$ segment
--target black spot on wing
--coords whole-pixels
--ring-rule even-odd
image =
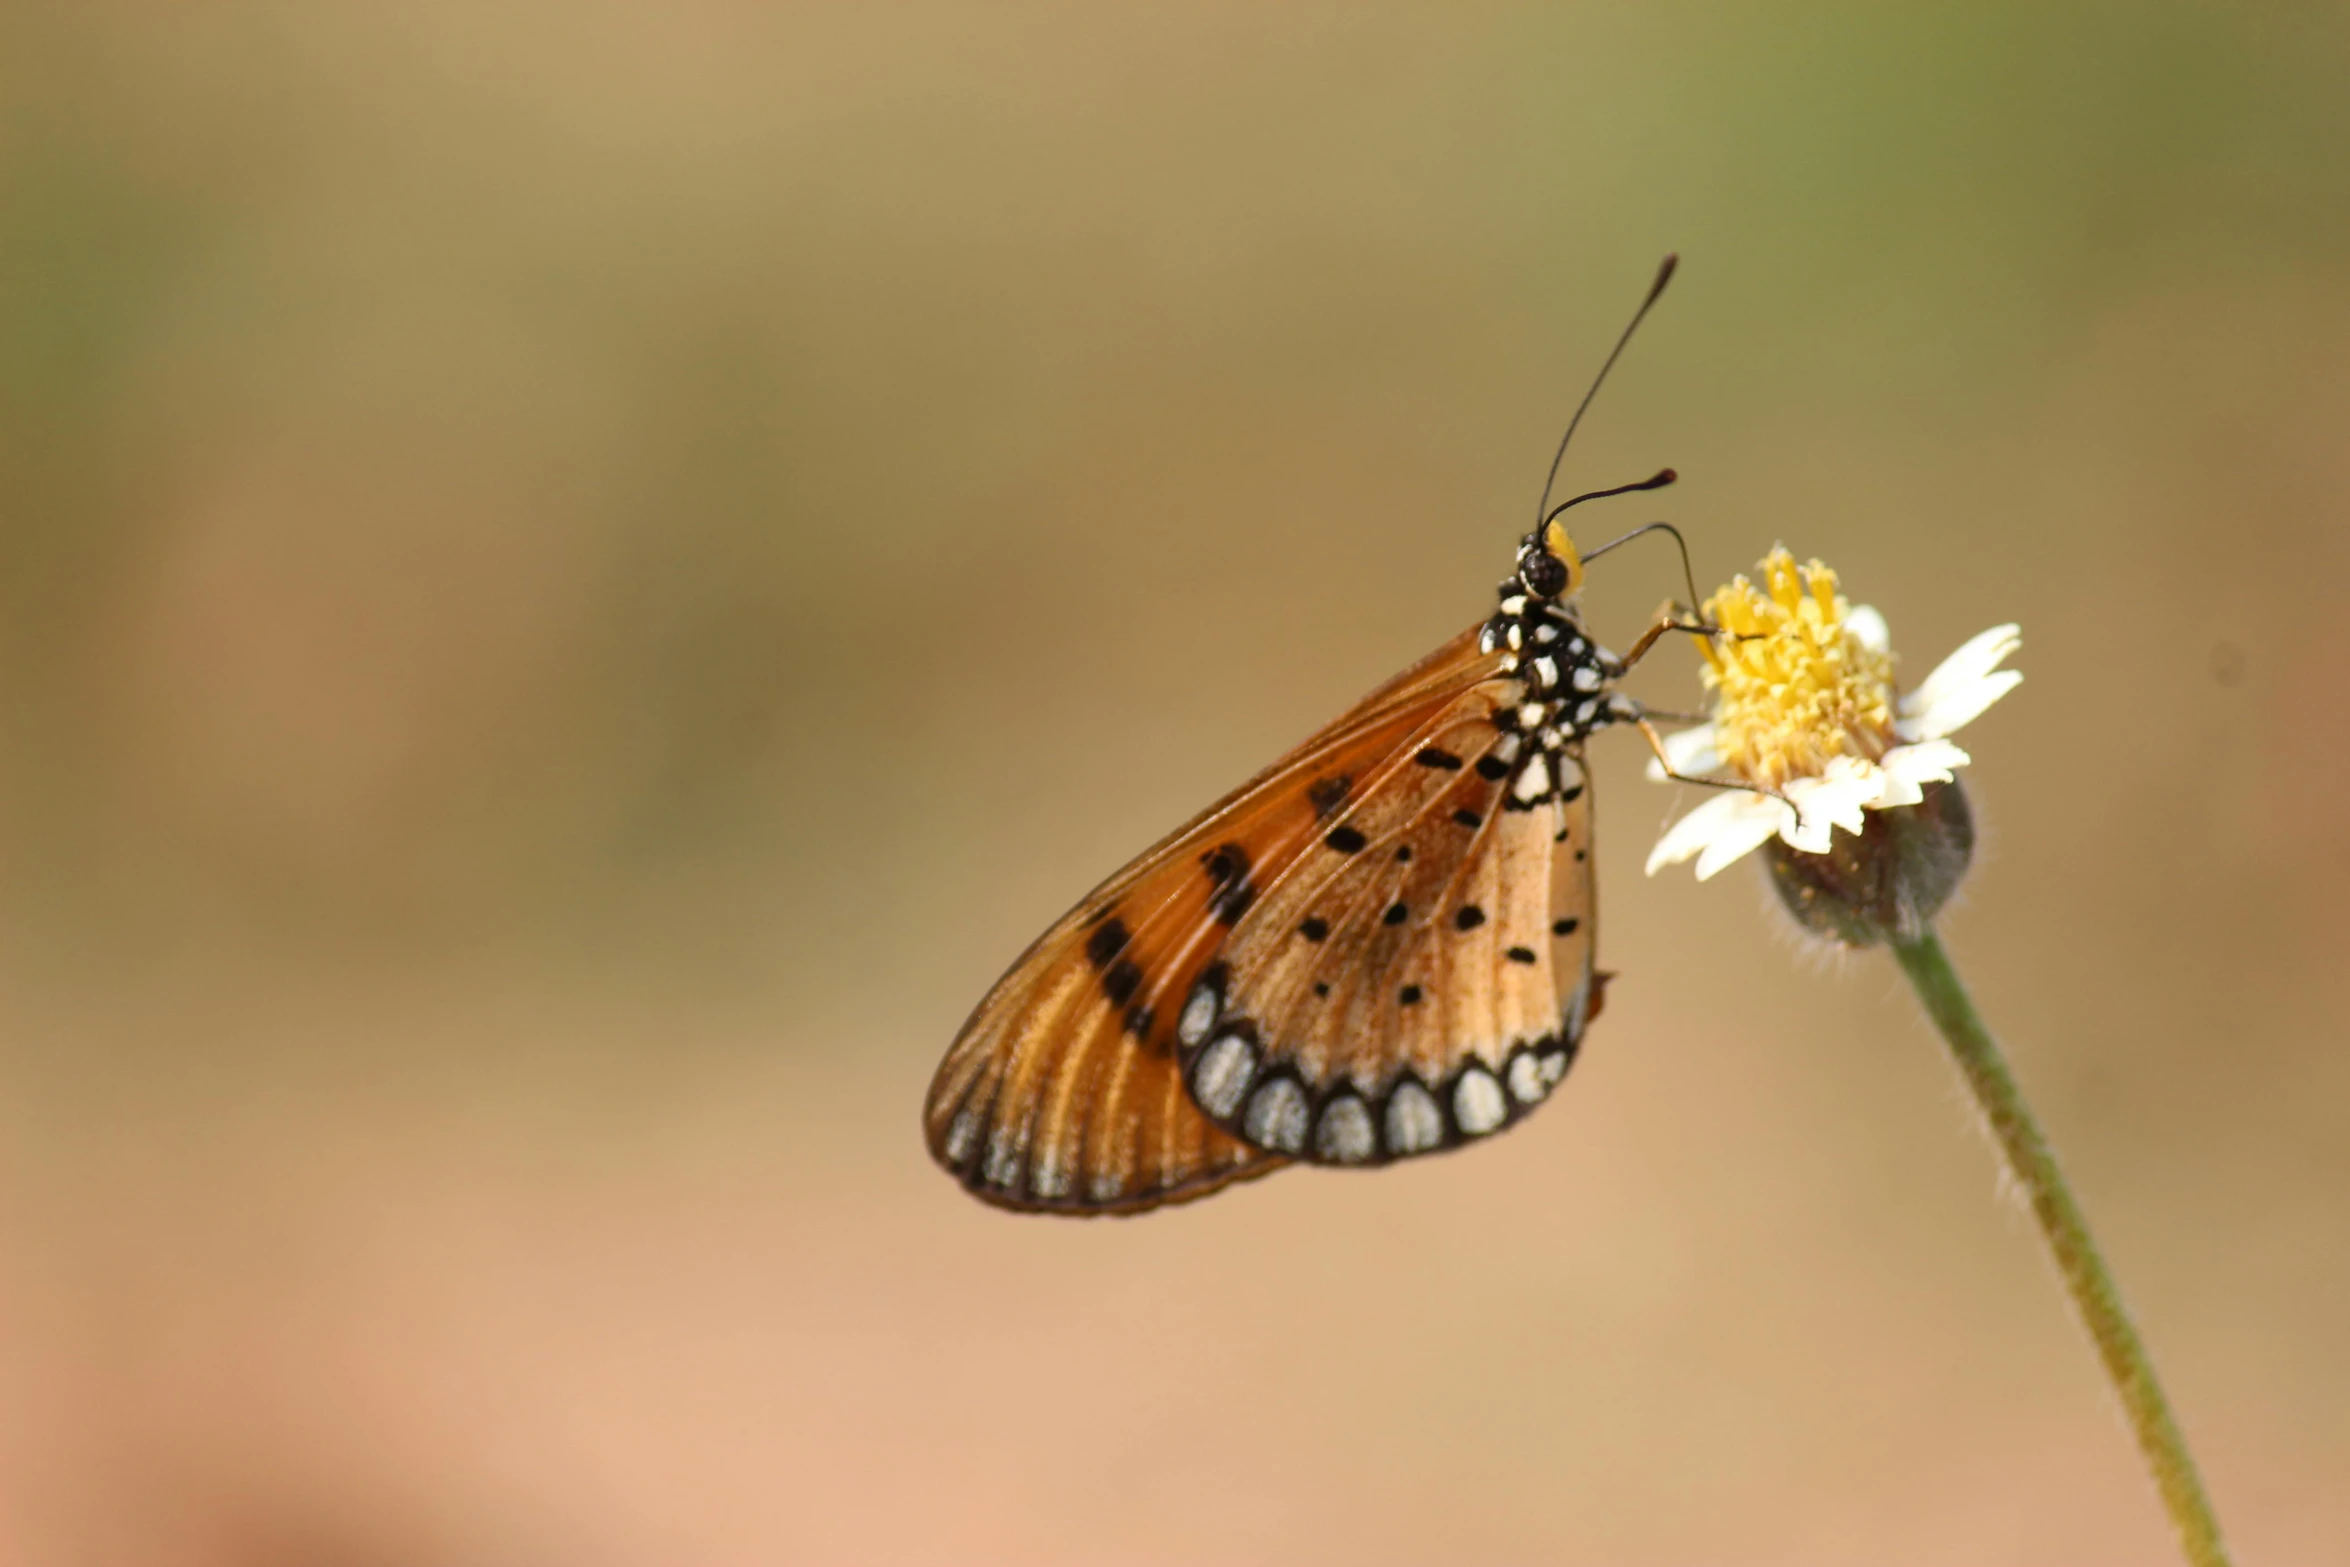
[[[1484,912],[1477,904],[1463,904],[1456,913],[1454,920],[1455,928],[1465,932],[1476,928],[1485,923],[1486,917]]]
[[[1537,960],[1537,956],[1531,949],[1521,946],[1514,946],[1509,948],[1506,955],[1510,961],[1525,964],[1534,964]]]
[[[1299,933],[1306,939],[1313,942],[1320,942],[1326,939],[1329,933],[1329,927],[1326,921],[1315,915],[1304,920],[1299,927]]]
[[[1318,780],[1308,787],[1308,798],[1319,817],[1325,818],[1334,812],[1345,798],[1351,786],[1351,777],[1341,775]]]
[[[1466,808],[1454,810],[1452,819],[1458,825],[1473,830],[1482,826],[1483,818],[1477,811]]]
[[[1254,900],[1257,891],[1248,881],[1249,861],[1246,851],[1238,844],[1226,843],[1202,856],[1203,867],[1212,885],[1217,889],[1210,900],[1210,909],[1215,918],[1227,925],[1236,924]]]
[[[1414,759],[1420,765],[1450,771],[1458,771],[1463,767],[1463,761],[1459,756],[1436,746],[1427,746],[1417,752]]]
[[[1132,960],[1121,958],[1114,962],[1102,974],[1101,983],[1103,991],[1114,1005],[1123,1006],[1130,1002],[1143,977],[1141,968]]]
[[[1489,754],[1479,758],[1475,768],[1481,776],[1489,780],[1499,780],[1509,773],[1509,765],[1493,755]]]
[[[1124,949],[1132,936],[1121,920],[1113,918],[1097,927],[1087,941],[1086,951],[1089,962],[1098,969],[1108,966]]]
[[[1563,938],[1573,934],[1579,927],[1579,919],[1570,917],[1556,920],[1552,927],[1552,934],[1556,937]]]
[[[1383,914],[1383,923],[1390,925],[1399,925],[1409,917],[1408,907],[1402,901],[1396,901]]]
[[[1332,850],[1340,853],[1351,854],[1358,852],[1367,845],[1367,839],[1361,832],[1350,826],[1341,825],[1327,834],[1324,841]]]

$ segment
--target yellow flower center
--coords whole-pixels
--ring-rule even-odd
[[[1760,563],[1761,589],[1741,575],[1706,601],[1706,615],[1729,634],[1701,644],[1708,664],[1702,678],[1716,694],[1717,746],[1729,769],[1746,780],[1776,788],[1796,778],[1817,776],[1839,755],[1875,760],[1894,744],[1891,657],[1864,644],[1849,628],[1850,606],[1839,594],[1836,574],[1816,560],[1800,568],[1782,546]]]

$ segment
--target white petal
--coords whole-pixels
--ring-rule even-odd
[[[1869,802],[1869,808],[1883,810],[1920,803],[1924,797],[1920,783],[1895,767],[1893,761],[1905,748],[1897,748],[1886,755],[1879,769],[1883,785],[1877,797]]]
[[[1833,823],[1825,817],[1814,813],[1785,812],[1777,834],[1792,847],[1806,853],[1826,854],[1832,846]]]
[[[1853,609],[1846,618],[1846,629],[1867,648],[1878,653],[1889,652],[1891,645],[1889,627],[1883,615],[1872,606],[1862,605]]]
[[[1785,791],[1797,809],[1784,813],[1780,836],[1793,847],[1808,853],[1827,853],[1832,844],[1832,828],[1839,826],[1856,833],[1863,829],[1863,808],[1878,799],[1885,782],[1876,765],[1856,758],[1837,758],[1822,776],[1789,781]]]
[[[1725,792],[1711,798],[1673,824],[1652,850],[1647,863],[1647,873],[1652,875],[1662,866],[1679,863],[1710,848],[1724,832],[1735,836],[1741,831],[1737,819],[1751,809],[1750,803],[1758,799],[1777,810],[1776,803],[1743,791]],[[1777,823],[1774,815],[1770,825],[1754,843],[1768,837]]]
[[[1914,715],[1897,719],[1893,729],[1904,740],[1934,740],[1953,732],[1970,722],[2024,679],[2020,671],[1999,671],[1986,676],[1971,685],[1946,691],[1931,707],[1923,707]]]
[[[1698,853],[1711,842],[1732,804],[1731,796],[1721,795],[1709,799],[1676,821],[1655,844],[1646,863],[1646,873],[1653,876],[1661,867],[1682,862]]]
[[[1992,671],[2021,645],[2020,628],[2012,623],[1990,628],[1974,637],[1950,654],[1923,683],[1913,699],[1924,705],[1930,705],[1938,687],[1945,682],[1970,682]]]
[[[1927,782],[1950,781],[1956,768],[1969,764],[1971,757],[1954,743],[1942,738],[1892,749],[1880,762],[1889,779],[1898,782],[1911,792],[1910,797],[1898,801],[1888,800],[1886,804],[1910,804],[1922,797],[1922,785]]]
[[[1945,659],[1916,691],[1901,699],[1895,731],[1904,740],[1929,740],[1944,737],[1971,721],[2021,681],[2021,672],[1997,670],[1996,666],[2020,647],[2020,628],[2012,624],[1990,628],[1969,641]]]
[[[1706,880],[1767,841],[1781,829],[1788,812],[1781,803],[1768,797],[1741,791],[1729,797],[1738,808],[1728,814],[1726,824],[1718,830],[1695,866],[1696,879]]]
[[[1724,764],[1716,746],[1717,732],[1715,725],[1707,723],[1664,736],[1662,741],[1664,752],[1674,771],[1691,776],[1701,775],[1719,770]],[[1664,767],[1653,756],[1647,765],[1647,776],[1653,781],[1663,781],[1668,777]]]

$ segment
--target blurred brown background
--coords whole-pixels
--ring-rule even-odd
[[[1302,1172],[1142,1222],[1071,1224],[987,1212],[929,1168],[915,1113],[937,1053],[998,969],[1098,875],[1487,606],[1563,418],[1662,251],[1686,269],[1587,428],[1571,486],[1680,466],[1685,484],[1585,527],[1676,517],[1715,581],[1783,539],[1888,611],[1913,679],[1975,629],[2020,619],[2028,683],[1965,736],[1988,843],[1950,936],[2067,1157],[2162,1362],[2245,1562],[2343,1561],[2350,1552],[2350,972],[2345,972],[2350,552],[2350,12],[2283,6],[866,7],[623,0],[177,6],[35,3],[0,10],[0,1559],[164,1567],[731,1563],[2161,1562],[2167,1534],[2051,1278],[1888,962],[1818,963],[1762,915],[1758,877],[1640,876],[1674,796],[1639,779],[1636,739],[1601,747],[1608,1015],[1557,1106],[1478,1153],[1368,1178]],[[1675,582],[1667,552],[1608,561],[1589,607],[1619,644]],[[1669,649],[1637,689],[1686,700],[1689,659]]]

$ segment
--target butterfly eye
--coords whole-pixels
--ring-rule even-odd
[[[1570,571],[1564,562],[1546,551],[1532,553],[1520,569],[1520,578],[1529,593],[1544,599],[1555,598],[1568,587]]]

